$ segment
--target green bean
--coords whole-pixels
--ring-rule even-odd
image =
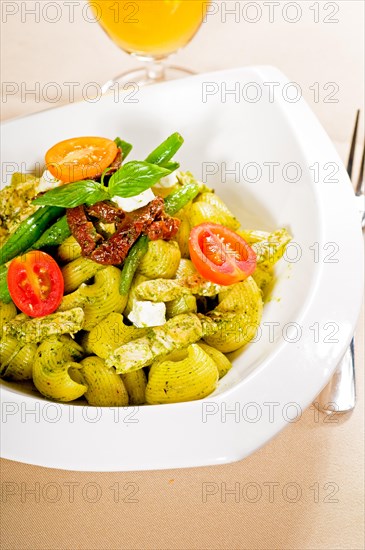
[[[121,149],[122,151],[122,161],[123,159],[123,162],[130,152],[132,150],[133,146],[127,142],[123,141],[118,137],[113,141],[116,143],[117,147]]]
[[[124,262],[122,270],[122,274],[120,288],[120,294],[124,295],[128,294],[134,275],[139,264],[144,255],[147,253],[149,239],[146,235],[142,235],[136,242],[131,249],[127,257]]]
[[[193,181],[186,184],[180,189],[172,193],[165,198],[165,212],[170,215],[173,215],[177,212],[197,196],[199,192],[200,188],[198,183]]]
[[[180,165],[180,163],[172,161],[167,161],[169,162],[164,163],[163,167],[169,170],[171,171],[169,172],[173,172],[179,169]]]
[[[0,265],[2,265],[29,249],[41,236],[45,229],[53,222],[64,212],[63,208],[46,206],[48,207],[40,207],[35,213],[30,216],[23,222],[19,226],[14,233],[11,234],[0,250]]]
[[[5,265],[0,267],[0,301],[6,304],[11,302],[11,297],[8,289],[7,282],[7,273],[8,269]]]
[[[43,233],[39,239],[29,248],[33,250],[37,250],[49,246],[56,246],[62,244],[71,234],[66,215],[65,215]]]
[[[146,159],[146,162],[159,165],[165,167],[166,163],[168,163],[183,144],[184,140],[180,134],[176,132],[170,136],[154,150],[150,153]]]

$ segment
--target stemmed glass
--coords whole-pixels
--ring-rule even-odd
[[[206,0],[89,0],[96,19],[111,39],[121,48],[144,63],[143,67],[120,74],[104,86],[106,89],[116,82],[123,83],[134,82],[138,85],[145,85],[164,80],[169,80],[194,73],[190,70],[168,65],[165,62],[168,57],[186,45],[193,37],[199,29],[205,17],[210,2]]]

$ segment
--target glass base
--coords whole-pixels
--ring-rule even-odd
[[[102,94],[106,93],[117,85],[121,87],[135,85],[136,87],[140,87],[160,82],[177,79],[196,74],[193,70],[188,69],[175,66],[165,65],[161,63],[152,63],[140,68],[130,70],[125,72],[106,82],[102,87]]]

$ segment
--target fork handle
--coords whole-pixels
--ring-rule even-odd
[[[355,406],[356,398],[355,375],[354,352],[354,338],[350,344],[330,381],[319,395],[316,401],[316,405],[318,409],[327,414],[344,413],[351,411]]]

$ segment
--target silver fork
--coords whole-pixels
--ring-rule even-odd
[[[354,342],[354,337],[346,351],[332,378],[316,399],[315,406],[324,413],[328,415],[339,413],[347,413],[353,410],[355,406],[356,400],[355,371]],[[364,174],[365,152],[365,142],[364,144],[359,175],[355,187],[355,193],[358,202],[362,228],[364,228],[365,224],[364,195]],[[358,110],[356,116],[355,124],[352,138],[347,169],[350,179],[352,179],[353,167],[355,152],[360,111]]]

